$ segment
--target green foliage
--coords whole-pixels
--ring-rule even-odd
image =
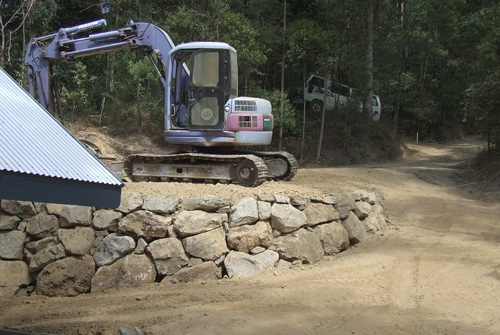
[[[302,86],[303,75],[318,74],[361,90],[366,80],[366,2],[351,0],[307,0],[287,1],[286,30],[284,32],[284,1],[254,0],[249,1],[231,0],[156,0],[145,2],[126,0],[111,1],[51,0],[38,0],[25,18],[12,15],[28,1],[2,1],[1,21],[2,53],[5,69],[20,82],[26,83],[23,59],[28,38],[54,33],[60,28],[104,18],[109,22],[106,30],[118,29],[129,20],[150,22],[164,29],[176,43],[209,40],[226,41],[238,50],[240,95],[261,96],[272,101],[277,129],[283,123],[286,135],[297,137],[302,128],[302,111],[295,111],[286,98],[283,102],[280,94],[282,57],[285,50],[285,91]],[[327,148],[332,143],[344,153],[347,161],[360,161],[367,153],[364,144],[371,140],[386,146],[393,139],[371,133],[379,131],[414,137],[417,131],[422,138],[445,139],[461,128],[476,130],[491,135],[492,145],[497,147],[500,120],[500,3],[495,1],[433,0],[408,0],[404,1],[375,1],[374,26],[374,91],[382,98],[382,122],[365,129],[355,119],[356,112],[337,111],[327,117],[326,133],[335,132],[334,139],[322,141]],[[99,113],[102,100],[106,95],[105,113],[113,117],[114,124],[134,128],[138,108],[143,112],[145,128],[160,132],[163,125],[163,95],[152,67],[143,52],[118,52],[83,58],[68,64],[54,64],[59,81],[63,106],[66,114],[83,115]],[[321,124],[320,116],[307,114],[305,150],[315,152],[318,140],[318,130]],[[367,133],[372,135],[363,142],[355,139]],[[280,107],[283,103],[285,116],[280,121]],[[336,158],[329,161],[342,161]]]

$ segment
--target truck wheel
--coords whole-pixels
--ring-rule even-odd
[[[315,113],[318,113],[322,112],[323,108],[323,103],[319,101],[315,100],[311,102],[310,106],[310,110]]]

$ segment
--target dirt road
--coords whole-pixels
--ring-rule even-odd
[[[120,327],[141,329],[146,334],[459,334],[500,334],[500,209],[496,192],[488,195],[488,202],[481,198],[482,194],[469,185],[458,186],[454,177],[455,167],[469,159],[477,152],[478,142],[470,140],[456,144],[443,146],[411,146],[415,151],[411,157],[394,163],[335,169],[301,169],[292,184],[266,183],[260,188],[261,192],[281,192],[302,193],[377,188],[384,194],[387,214],[400,230],[388,231],[319,264],[265,275],[249,280],[226,280],[198,284],[154,285],[143,288],[84,295],[74,298],[16,297],[0,299],[0,325],[61,334],[117,334]],[[239,194],[246,191],[234,186],[213,186],[190,188],[184,185],[182,192],[232,194]],[[133,190],[157,193],[181,192],[176,189],[144,184],[127,187]]]

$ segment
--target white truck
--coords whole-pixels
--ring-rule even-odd
[[[356,104],[361,112],[363,105],[362,98],[356,91],[356,90],[346,85],[340,84],[332,84],[331,80],[328,81],[326,99],[326,110],[329,112],[333,111],[338,102],[339,107],[345,107],[349,104]],[[293,102],[298,104],[303,102],[304,97],[305,98],[307,107],[314,112],[319,112],[323,109],[325,94],[324,90],[325,86],[325,78],[315,75],[311,75],[306,82],[306,91],[303,95],[300,89],[300,94],[295,95]],[[375,121],[379,121],[381,114],[381,103],[379,95],[373,95],[372,104],[372,119]]]

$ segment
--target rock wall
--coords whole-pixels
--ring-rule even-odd
[[[351,194],[336,193],[322,198],[287,197],[278,195],[261,195],[256,199],[249,197],[234,202],[229,198],[214,196],[202,196],[184,199],[179,196],[143,196],[137,193],[124,193],[119,209],[111,209],[2,200],[0,222],[0,295],[8,295],[26,291],[49,296],[74,296],[79,294],[157,282],[169,282],[173,283],[203,280],[219,279],[225,276],[242,278],[255,276],[265,269],[288,268],[295,264],[310,264],[318,262],[326,255],[333,255],[389,227],[385,216],[381,195],[357,190]]]

